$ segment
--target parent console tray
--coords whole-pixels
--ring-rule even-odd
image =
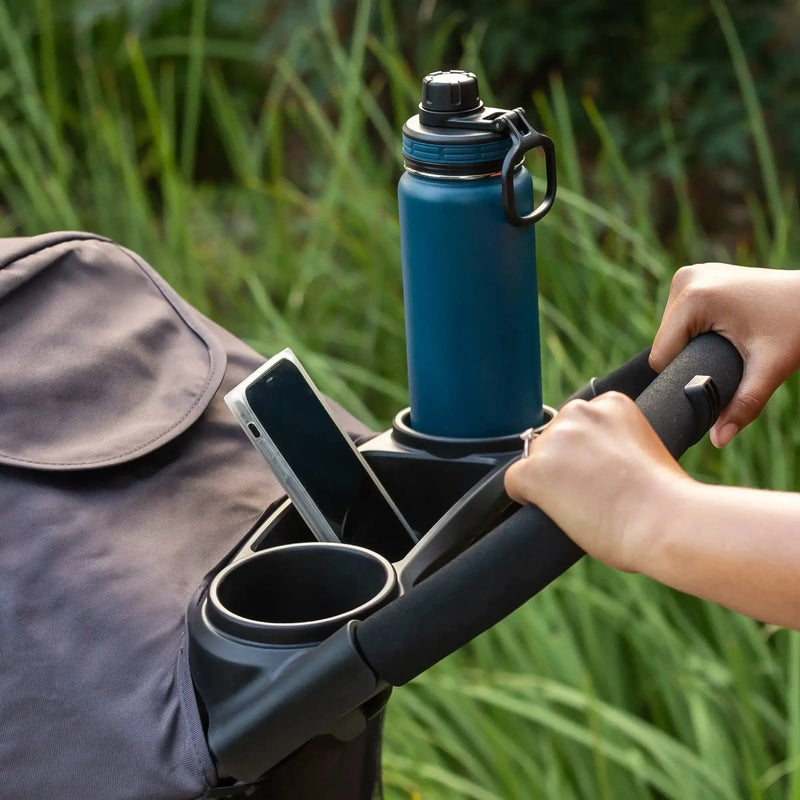
[[[519,437],[489,440],[453,440],[416,434],[408,425],[408,411],[400,413],[392,427],[360,448],[414,530],[427,532],[402,560],[392,564],[378,552],[350,545],[315,542],[291,503],[287,500],[258,529],[207,586],[200,589],[188,611],[191,674],[207,717],[207,737],[220,774],[252,782],[316,735],[331,734],[345,740],[358,735],[385,704],[393,686],[403,685],[508,615],[569,568],[583,553],[538,507],[514,505],[503,492],[503,473],[520,452]],[[700,335],[657,377],[643,352],[605,378],[592,381],[570,397],[588,399],[604,391],[618,390],[632,397],[675,458],[702,437],[735,392],[742,375],[742,360],[732,344],[715,333]]]

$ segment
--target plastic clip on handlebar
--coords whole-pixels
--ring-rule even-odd
[[[361,654],[378,678],[394,686],[406,683],[514,611],[576,562],[583,553],[540,509],[528,505],[402,596],[352,628]],[[714,333],[697,336],[635,401],[671,453],[676,458],[698,441],[731,399],[742,377],[742,359],[731,343]],[[702,404],[691,385],[697,375],[712,379],[719,400]],[[715,393],[705,380],[699,394],[712,400]],[[649,369],[645,356],[636,369]]]

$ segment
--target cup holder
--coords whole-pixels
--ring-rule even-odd
[[[207,614],[209,622],[227,635],[268,645],[302,645],[320,642],[351,619],[363,619],[397,594],[397,581],[391,562],[376,553],[353,545],[315,542],[278,546],[233,563],[219,573],[209,587]]]

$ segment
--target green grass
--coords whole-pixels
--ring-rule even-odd
[[[56,26],[52,3],[42,0],[28,8],[0,0],[0,235],[24,235],[62,228],[90,229],[112,237],[142,254],[190,301],[266,355],[288,345],[297,351],[323,389],[378,429],[407,401],[395,183],[400,173],[399,126],[417,103],[418,74],[398,52],[391,3],[360,0],[350,29],[342,31],[328,5],[320,2],[317,23],[296,29],[265,65],[247,41],[213,39],[205,34],[205,0],[193,2],[184,35],[140,38],[132,31]],[[800,638],[586,560],[508,619],[394,695],[385,730],[385,778],[387,798],[467,799],[559,798],[800,799]],[[793,267],[800,223],[793,187],[782,180],[733,22],[722,0],[712,3],[729,48],[764,182],[748,199],[753,231],[732,253],[705,237],[689,200],[692,190],[680,159],[679,132],[665,110],[661,127],[679,221],[673,241],[661,241],[649,214],[655,186],[648,175],[630,171],[591,98],[582,105],[596,135],[597,159],[588,169],[579,156],[562,84],[555,78],[547,95],[487,98],[491,103],[525,106],[557,143],[560,185],[556,207],[537,228],[543,374],[546,401],[554,405],[591,375],[602,374],[649,344],[675,268],[689,261],[730,260],[779,268]],[[797,380],[791,379],[756,423],[720,454],[705,442],[685,457],[684,466],[705,480],[788,489],[798,488]],[[231,69],[266,73],[264,99],[254,108],[238,89]],[[423,70],[436,65],[450,32],[446,25],[427,47]],[[477,26],[468,67],[479,70],[481,31]]]

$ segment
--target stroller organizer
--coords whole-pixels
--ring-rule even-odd
[[[189,609],[191,675],[208,717],[208,741],[221,775],[253,781],[312,738],[327,733],[346,740],[359,734],[387,701],[392,686],[401,686],[506,616],[570,567],[583,553],[538,508],[513,505],[503,491],[503,473],[520,449],[518,437],[489,440],[457,440],[414,434],[402,412],[391,429],[360,448],[413,527],[427,532],[402,560],[391,564],[382,554],[351,545],[314,542],[291,502],[285,502],[250,538]],[[588,398],[602,391],[618,390],[632,396],[675,458],[701,438],[731,398],[742,376],[742,360],[731,343],[714,333],[698,337],[655,379],[644,352],[601,381],[594,380],[572,396]]]

